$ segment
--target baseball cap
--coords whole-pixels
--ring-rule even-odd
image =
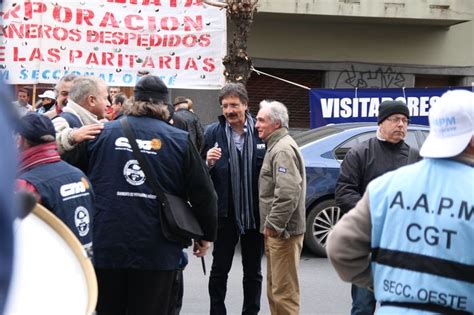
[[[19,134],[28,140],[37,143],[41,143],[52,142],[48,140],[46,141],[44,140],[44,136],[49,135],[55,137],[55,129],[53,124],[50,119],[46,116],[35,112],[30,112],[23,116],[19,121],[17,128]]]
[[[44,93],[38,96],[39,98],[43,98],[56,99],[56,95],[54,91],[50,90],[46,90]]]
[[[420,150],[420,156],[431,158],[440,158],[453,157],[460,154],[468,145],[473,135],[474,113],[474,93],[467,90],[452,90],[443,94],[438,102],[432,106],[429,112],[430,133]]]

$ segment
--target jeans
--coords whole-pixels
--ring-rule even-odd
[[[228,274],[231,269],[235,248],[240,238],[242,256],[243,276],[243,301],[242,314],[258,314],[260,307],[260,303],[262,284],[261,261],[264,250],[263,235],[257,230],[248,230],[241,236],[233,219],[223,218],[219,218],[218,233],[217,239],[214,243],[213,253],[212,251],[213,259],[209,281],[210,307],[210,314],[214,314],[223,315],[227,314],[225,303]]]
[[[371,292],[366,288],[362,288],[355,285],[351,285],[352,304],[351,315],[373,315],[375,311],[376,306],[376,302],[375,297],[373,292]]]

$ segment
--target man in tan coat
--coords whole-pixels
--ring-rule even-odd
[[[305,167],[299,148],[288,132],[288,114],[287,109],[282,103],[274,101],[261,101],[256,126],[260,138],[265,141],[267,148],[259,179],[260,215],[260,230],[265,236],[265,251],[267,259],[267,293],[271,314],[299,314],[300,300],[298,269],[305,229],[305,194],[306,190]]]

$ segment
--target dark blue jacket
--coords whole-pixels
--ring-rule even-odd
[[[93,196],[93,191],[88,179],[83,172],[63,161],[58,162],[43,164],[33,168],[20,175],[18,179],[24,179],[33,185],[37,190],[41,197],[41,203],[65,223],[87,250],[92,250],[92,229],[94,213]]]
[[[230,180],[229,155],[227,138],[225,130],[226,126],[226,121],[224,116],[219,116],[218,121],[211,124],[207,127],[204,135],[205,143],[203,151],[203,157],[205,158],[207,151],[213,147],[217,142],[221,150],[222,156],[210,170],[211,177],[218,197],[218,217],[227,217],[234,212],[229,210],[233,207],[231,183]],[[259,137],[255,128],[254,139],[254,147],[252,164],[253,174],[253,189],[254,215],[257,221],[257,226],[259,226],[259,207],[258,180],[264,157],[266,150],[265,145]],[[255,125],[255,119],[250,122],[246,122]]]
[[[178,270],[182,251],[180,244],[166,240],[161,231],[159,215],[161,208],[136,159],[120,124],[120,120],[106,123],[99,137],[87,143],[88,173],[96,194],[96,211],[94,237],[95,266],[101,268],[120,268],[154,270]],[[189,138],[188,133],[176,128],[159,119],[148,117],[127,116],[142,153],[149,163],[150,168],[162,190],[189,199],[205,233],[204,239],[211,241],[215,239],[217,231],[217,208],[216,196],[207,169]]]

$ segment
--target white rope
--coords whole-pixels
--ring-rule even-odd
[[[251,65],[250,70],[260,75],[262,74],[273,78],[290,84],[303,88],[307,90],[311,90],[312,89],[308,87],[291,81],[281,78],[275,76],[261,71],[256,69],[252,66]]]

